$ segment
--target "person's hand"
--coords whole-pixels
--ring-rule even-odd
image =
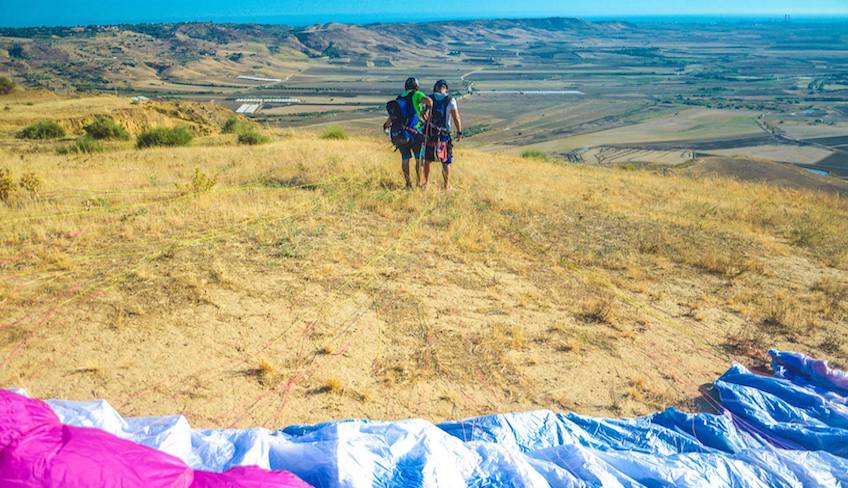
[[[461,142],[463,139],[463,133],[462,131],[458,131],[457,134],[456,143]]]

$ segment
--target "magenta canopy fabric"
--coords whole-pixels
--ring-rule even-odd
[[[158,488],[307,488],[311,486],[289,472],[281,471],[274,472],[254,467],[238,467],[223,473],[216,473],[194,470],[179,459],[163,452],[117,437],[102,430],[64,425],[47,403],[4,390],[0,390],[0,486],[7,488],[79,488],[83,487]]]

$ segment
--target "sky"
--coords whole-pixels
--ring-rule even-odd
[[[70,25],[151,22],[192,21],[278,22],[298,25],[320,22],[356,22],[430,20],[436,18],[468,18],[566,16],[607,18],[641,16],[683,16],[698,15],[721,16],[747,15],[760,16],[781,16],[786,13],[794,15],[848,16],[848,0],[544,0],[517,2],[513,0],[470,0],[415,3],[397,0],[348,0],[336,2],[324,0],[126,0],[122,1],[66,0],[0,0],[0,26]]]

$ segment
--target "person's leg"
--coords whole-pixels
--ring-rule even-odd
[[[423,163],[423,181],[420,187],[425,188],[428,186],[431,168],[432,161],[425,159]]]
[[[435,151],[435,147],[428,145],[424,149],[424,163],[423,179],[422,188],[428,186],[431,169],[432,162],[436,160]]]
[[[405,181],[406,188],[412,188],[412,185],[410,175],[410,159],[404,158],[402,161],[402,169]]]
[[[448,136],[445,142],[447,151],[447,159],[442,165],[442,170],[444,182],[444,187],[445,191],[450,191],[451,188],[450,183],[450,170],[453,160],[453,146],[452,139]]]
[[[412,150],[412,154],[414,155],[416,163],[415,168],[416,166],[416,186],[419,187],[421,186],[422,172],[422,166],[420,158],[421,158],[421,151],[422,147],[420,143],[419,145],[414,146]]]
[[[402,169],[405,181],[406,187],[408,189],[412,187],[410,175],[410,161],[413,155],[412,151],[408,148],[400,149],[400,152],[402,160]]]

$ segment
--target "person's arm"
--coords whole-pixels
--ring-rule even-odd
[[[419,103],[420,110],[420,114],[422,121],[427,121],[429,118],[429,112],[433,105],[433,100],[429,96],[423,95],[422,96]]]
[[[451,116],[457,131],[457,142],[459,142],[463,139],[461,118],[457,104],[451,112]]]
[[[391,125],[391,117],[387,117],[386,121],[384,122],[383,127],[384,130],[388,129]]]

